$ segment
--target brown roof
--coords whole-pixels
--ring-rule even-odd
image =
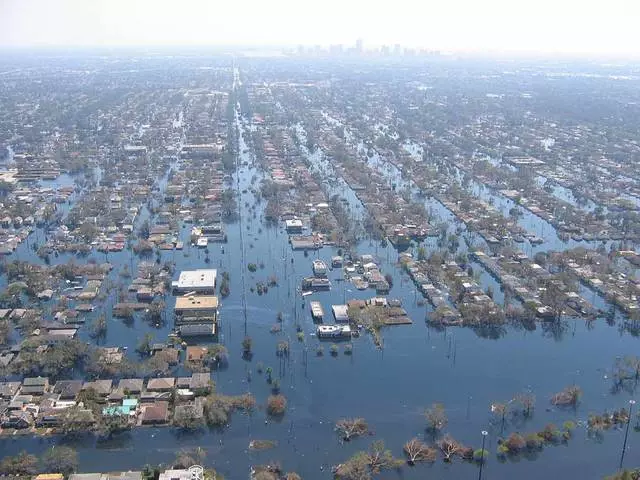
[[[167,422],[168,418],[168,402],[164,401],[159,401],[145,407],[144,407],[141,418],[142,423],[163,423]]]
[[[366,306],[366,302],[363,300],[354,299],[348,301],[347,304],[349,308],[354,307],[360,308],[364,308]]]
[[[107,396],[111,392],[112,386],[112,379],[106,380],[97,380],[90,382],[85,382],[83,386],[83,391],[89,388],[93,388],[99,395]]]
[[[207,347],[201,346],[188,346],[186,350],[186,360],[194,362],[198,362],[203,360],[207,352]]]
[[[138,393],[142,391],[143,387],[143,379],[121,379],[119,383],[118,388],[124,391],[125,389],[132,393]]]
[[[206,310],[218,308],[218,299],[216,296],[206,295],[189,295],[191,296],[176,297],[175,311],[184,310]]]
[[[203,389],[209,388],[211,384],[211,373],[194,373],[191,378],[190,389],[194,390]]]
[[[175,383],[175,378],[171,377],[167,377],[165,378],[154,378],[149,380],[147,386],[147,390],[149,391],[168,390],[174,387]]]

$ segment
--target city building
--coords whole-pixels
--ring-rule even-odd
[[[196,269],[198,270],[183,271],[180,273],[178,281],[172,281],[172,288],[175,293],[189,293],[191,292],[199,294],[214,294],[215,290],[217,273],[217,269]]]
[[[218,299],[216,296],[204,295],[187,295],[189,296],[178,297],[174,308],[176,329],[179,330],[181,335],[187,336],[204,335],[214,335],[215,333],[217,319]]]

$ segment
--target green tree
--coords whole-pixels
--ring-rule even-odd
[[[36,456],[29,454],[24,450],[15,456],[5,456],[0,463],[0,475],[13,476],[32,476],[36,474],[38,470],[38,460]]]
[[[77,471],[78,465],[78,458],[77,453],[73,448],[65,446],[53,446],[45,452],[42,458],[42,466],[44,471],[48,473],[61,473],[67,476]]]
[[[173,463],[173,467],[180,469],[185,469],[190,467],[194,465],[202,465],[206,457],[206,452],[202,447],[197,447],[192,449],[185,449],[181,450],[176,453],[176,457]]]
[[[126,431],[131,429],[132,426],[128,416],[124,414],[115,414],[113,415],[101,415],[98,419],[96,429],[96,433],[100,436],[109,438],[116,434]]]
[[[182,430],[193,431],[203,428],[205,424],[203,416],[200,411],[199,413],[194,405],[185,405],[175,409],[173,425]]]
[[[153,339],[153,335],[147,332],[141,340],[135,350],[142,356],[146,356],[150,355],[151,351],[151,346]]]

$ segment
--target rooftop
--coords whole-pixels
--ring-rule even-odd
[[[176,298],[175,310],[199,310],[214,309],[218,307],[218,299],[216,296],[196,295],[190,295]]]
[[[214,289],[215,287],[217,273],[217,269],[196,269],[198,270],[181,271],[178,281],[172,283],[173,288],[184,290]]]

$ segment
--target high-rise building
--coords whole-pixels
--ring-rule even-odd
[[[363,53],[364,46],[362,38],[358,38],[356,41],[356,52],[360,54]]]

